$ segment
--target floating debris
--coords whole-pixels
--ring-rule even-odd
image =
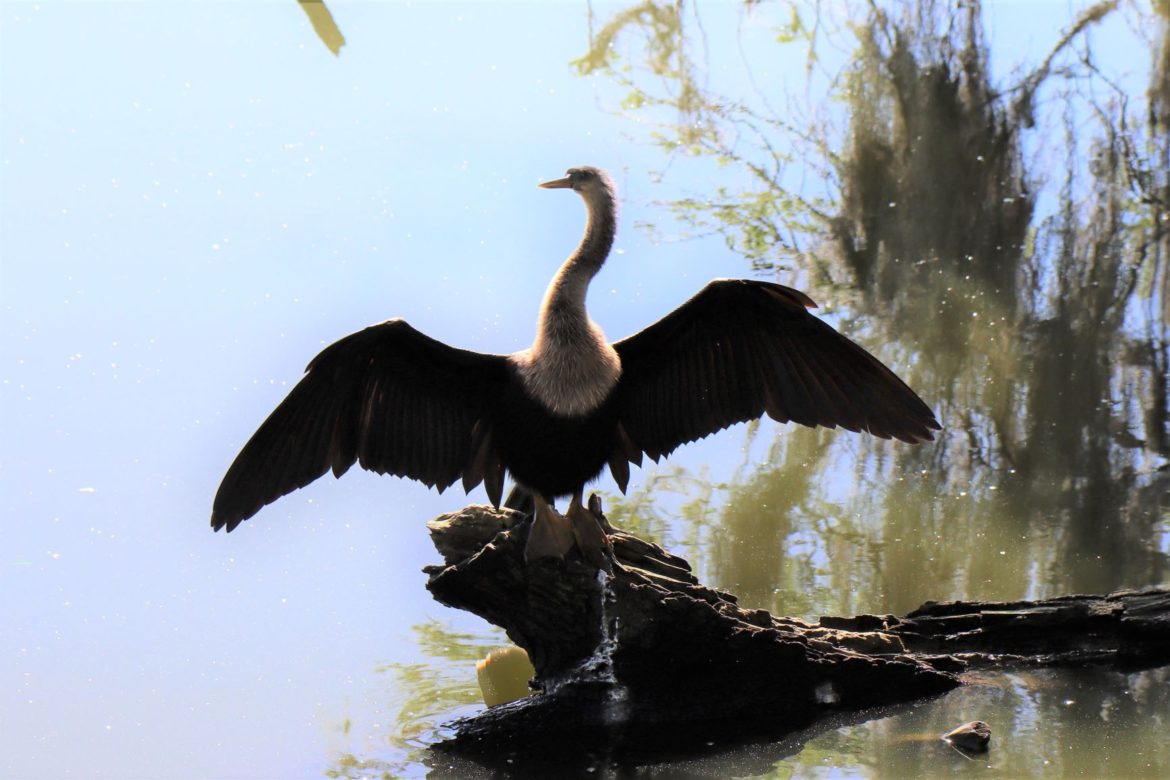
[[[942,739],[946,741],[953,746],[965,752],[974,753],[988,751],[991,732],[989,725],[985,722],[976,720],[966,723],[943,735]]]

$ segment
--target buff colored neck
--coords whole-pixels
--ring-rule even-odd
[[[539,317],[537,342],[559,328],[555,320],[575,320],[587,323],[586,296],[590,282],[603,265],[612,247],[616,228],[616,205],[608,193],[598,192],[585,197],[587,220],[583,236],[577,248],[561,267],[552,280],[546,292]]]
[[[621,372],[620,359],[600,328],[589,318],[585,303],[589,284],[604,263],[613,243],[616,223],[615,206],[611,193],[595,191],[584,195],[588,213],[586,228],[580,244],[555,275],[546,292],[540,312],[536,338],[531,348],[514,356],[524,383],[529,393],[553,413],[568,416],[586,414],[603,403],[618,380]]]

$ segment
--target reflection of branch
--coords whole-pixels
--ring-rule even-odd
[[[1079,16],[1071,28],[1064,34],[1041,64],[1021,82],[1018,89],[1022,90],[1014,106],[1015,110],[1027,126],[1031,127],[1034,123],[1032,116],[1032,103],[1035,93],[1044,80],[1051,74],[1053,61],[1063,49],[1067,47],[1078,35],[1090,26],[1100,21],[1117,8],[1119,0],[1106,0],[1089,8]]]
[[[1117,111],[1117,126],[1115,127],[1106,112],[1094,102],[1090,101],[1090,106],[1097,115],[1106,133],[1108,133],[1110,145],[1119,153],[1125,166],[1127,180],[1142,203],[1163,208],[1170,206],[1158,191],[1157,185],[1151,183],[1151,171],[1138,164],[1143,157],[1135,147],[1132,134],[1127,121],[1129,97],[1123,88],[1099,69],[1089,56],[1085,55],[1081,59],[1083,65],[1106,85],[1114,94],[1119,104]]]

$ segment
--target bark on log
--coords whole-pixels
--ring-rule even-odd
[[[928,602],[900,618],[893,616],[821,617],[818,625],[853,631],[880,631],[897,637],[915,657],[940,668],[963,670],[972,668],[1104,664],[1125,668],[1146,668],[1170,663],[1170,591],[1158,589],[1120,591],[1105,595],[1072,595],[1034,601],[994,602]]]
[[[822,617],[817,624],[739,607],[734,596],[699,584],[686,561],[634,536],[614,531],[608,573],[589,565],[573,551],[565,559],[524,560],[529,522],[514,512],[474,506],[428,523],[445,565],[427,567],[428,589],[439,602],[472,612],[497,625],[530,654],[541,694],[454,723],[456,737],[438,747],[481,755],[517,749],[518,734],[549,747],[570,743],[576,747],[633,739],[643,746],[653,744],[655,733],[668,729],[673,743],[685,732],[707,737],[729,727],[742,734],[746,725],[773,735],[800,728],[825,715],[896,703],[942,692],[961,684],[961,671],[1005,664],[1112,663],[1134,666],[1170,662],[1170,591],[1147,591],[1005,603],[929,602],[905,616]],[[608,526],[596,505],[598,520]]]

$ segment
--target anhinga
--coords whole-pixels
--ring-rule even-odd
[[[564,554],[576,540],[586,551],[605,543],[599,527],[581,507],[582,491],[607,466],[624,492],[631,462],[640,465],[643,454],[655,460],[685,443],[766,413],[776,421],[844,428],[913,443],[929,440],[940,427],[928,406],[884,364],[806,310],[816,305],[805,293],[769,282],[721,279],[712,282],[672,313],[635,335],[610,344],[586,311],[586,291],[611,250],[616,226],[615,193],[609,175],[594,167],[579,167],[540,187],[573,189],[583,198],[588,212],[584,236],[549,284],[539,314],[534,345],[511,355],[482,354],[447,346],[396,319],[366,328],[327,347],[308,366],[307,373],[246,444],[226,474],[215,499],[211,525],[230,531],[269,503],[331,471],[339,477],[356,462],[368,470],[416,479],[441,491],[459,479],[468,492],[482,481],[492,502],[499,506],[505,472],[534,495],[535,517],[529,540],[528,557]],[[571,495],[568,523],[550,507],[555,498]]]

